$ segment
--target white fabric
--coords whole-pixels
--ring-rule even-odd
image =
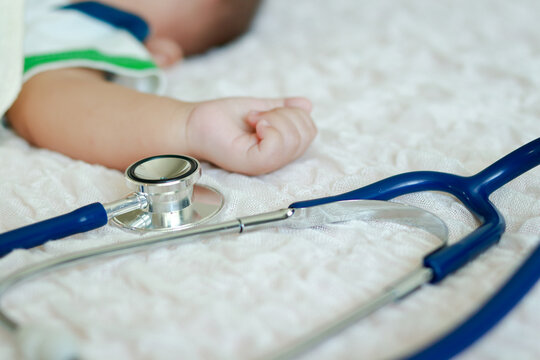
[[[477,0],[338,1],[270,0],[263,7],[252,31],[235,44],[186,61],[168,72],[168,94],[188,101],[235,95],[271,96],[302,95],[311,98],[320,135],[304,156],[282,169],[266,176],[250,177],[229,173],[204,163],[202,182],[222,190],[227,200],[221,219],[281,208],[295,201],[345,192],[397,173],[414,170],[436,170],[470,176],[516,148],[540,135],[540,34],[538,27],[539,2],[535,0]],[[283,345],[353,305],[365,301],[418,264],[435,241],[418,231],[385,223],[354,223],[301,230],[272,229],[242,234],[217,236],[187,246],[171,245],[67,269],[30,282],[9,293],[2,304],[17,321],[63,327],[81,340],[84,359],[250,359]],[[540,168],[536,168],[495,192],[491,198],[507,219],[507,232],[499,244],[437,286],[426,286],[406,299],[371,316],[309,355],[309,359],[365,359],[391,358],[418,347],[448,329],[484,301],[540,241]],[[94,201],[111,201],[127,193],[122,173],[72,159],[47,150],[33,148],[8,130],[0,133],[0,232],[31,223]],[[540,359],[540,288],[538,284],[510,315],[489,334],[459,357],[463,359]],[[0,260],[0,275],[72,251],[138,238],[111,226],[27,251],[16,251]],[[477,224],[457,200],[439,193],[423,193],[400,197],[401,202],[421,206],[441,216],[450,227],[452,242],[471,231]],[[16,351],[8,334],[0,331],[0,359],[13,359]]]
[[[25,5],[25,20],[24,53],[25,57],[37,56],[84,50],[96,51],[107,56],[128,58],[142,61],[151,62],[151,56],[142,44],[128,32],[114,27],[75,10],[59,10],[58,8],[70,2],[65,0],[27,0]],[[115,75],[115,81],[145,92],[162,93],[164,86],[162,72],[157,68],[139,69],[121,66],[111,62],[80,58],[54,61],[30,68],[23,76],[23,82],[38,73],[48,70],[69,67],[87,67],[107,71]]]
[[[20,87],[23,63],[22,56],[22,39],[23,27],[22,20],[23,1],[0,0],[0,77],[1,81],[0,90],[0,119],[15,99]]]

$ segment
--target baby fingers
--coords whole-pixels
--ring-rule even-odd
[[[300,108],[290,107],[281,107],[263,113],[249,114],[249,121],[255,128],[257,136],[259,140],[258,144],[250,149],[248,155],[253,165],[257,167],[260,173],[268,172],[277,169],[302,155],[313,140],[317,131],[314,123],[309,114],[304,110]]]

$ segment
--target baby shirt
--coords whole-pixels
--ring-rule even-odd
[[[16,97],[21,83],[23,58],[22,58],[23,10],[22,1],[0,1],[0,119],[5,111],[9,108]]]
[[[146,22],[136,15],[93,1],[70,4],[67,0],[27,0],[23,3],[19,1],[3,1],[0,8],[1,15],[0,24],[1,34],[11,34],[0,38],[0,74],[3,84],[0,94],[0,117],[6,112],[16,97],[22,82],[43,71],[70,67],[83,67],[105,71],[111,80],[139,91],[160,94],[164,91],[165,82],[163,74],[154,62],[142,42],[150,32]]]
[[[163,75],[142,43],[150,31],[144,20],[137,16],[101,3],[91,1],[71,4],[65,0],[27,0],[25,11],[24,57],[24,68],[23,81],[42,71],[68,67],[83,67],[101,70],[111,74],[114,81],[143,92],[162,93],[164,84]]]
[[[149,33],[149,27],[143,19],[135,15],[98,2],[90,1],[70,4],[68,0],[26,0],[23,7],[23,1],[0,1],[0,33],[10,36],[0,36],[0,79],[2,83],[0,90],[0,122],[7,124],[7,119],[3,116],[16,98],[22,83],[38,73],[48,70],[72,67],[84,67],[104,71],[110,80],[143,92],[162,94],[165,86],[165,80],[162,72],[153,61],[150,54],[142,43]]]

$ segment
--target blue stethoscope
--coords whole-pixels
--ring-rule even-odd
[[[400,219],[405,223],[423,228],[442,238],[447,235],[433,215],[412,207],[386,202],[398,196],[421,191],[437,191],[449,193],[461,201],[481,223],[477,229],[454,244],[441,246],[423,258],[423,265],[405,276],[369,303],[357,307],[277,352],[265,357],[271,359],[289,359],[305,353],[319,344],[380,307],[403,297],[426,283],[437,283],[495,244],[505,231],[505,219],[489,199],[490,195],[505,184],[540,164],[540,137],[514,151],[473,176],[467,177],[433,171],[419,171],[400,174],[340,195],[293,203],[287,208],[267,213],[249,216],[215,224],[189,227],[180,220],[188,218],[200,223],[207,214],[215,214],[223,204],[222,198],[211,194],[207,212],[204,205],[198,209],[193,209],[192,191],[182,183],[183,179],[197,173],[197,162],[184,157],[164,156],[142,160],[127,169],[128,182],[134,186],[135,192],[122,202],[103,205],[97,203],[63,216],[0,235],[0,252],[4,254],[16,248],[36,246],[48,240],[104,225],[109,219],[130,229],[179,230],[127,242],[84,251],[54,259],[20,270],[0,280],[0,296],[15,284],[37,274],[98,256],[123,253],[173,240],[192,241],[185,238],[221,231],[243,232],[247,229],[280,221],[296,226],[317,225],[323,222],[345,221],[356,218],[373,218]],[[540,246],[538,246],[504,286],[477,312],[453,330],[422,350],[406,358],[413,359],[450,358],[470,345],[497,323],[532,287],[540,276]],[[0,310],[0,323],[14,334],[22,327]],[[66,223],[70,231],[59,230]],[[173,200],[175,192],[182,192]]]

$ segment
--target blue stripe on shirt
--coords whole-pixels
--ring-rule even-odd
[[[109,24],[117,28],[123,29],[131,33],[137,39],[142,42],[146,39],[149,34],[150,30],[147,22],[137,15],[94,1],[86,1],[84,2],[74,3],[60,7],[60,9],[75,10]]]

